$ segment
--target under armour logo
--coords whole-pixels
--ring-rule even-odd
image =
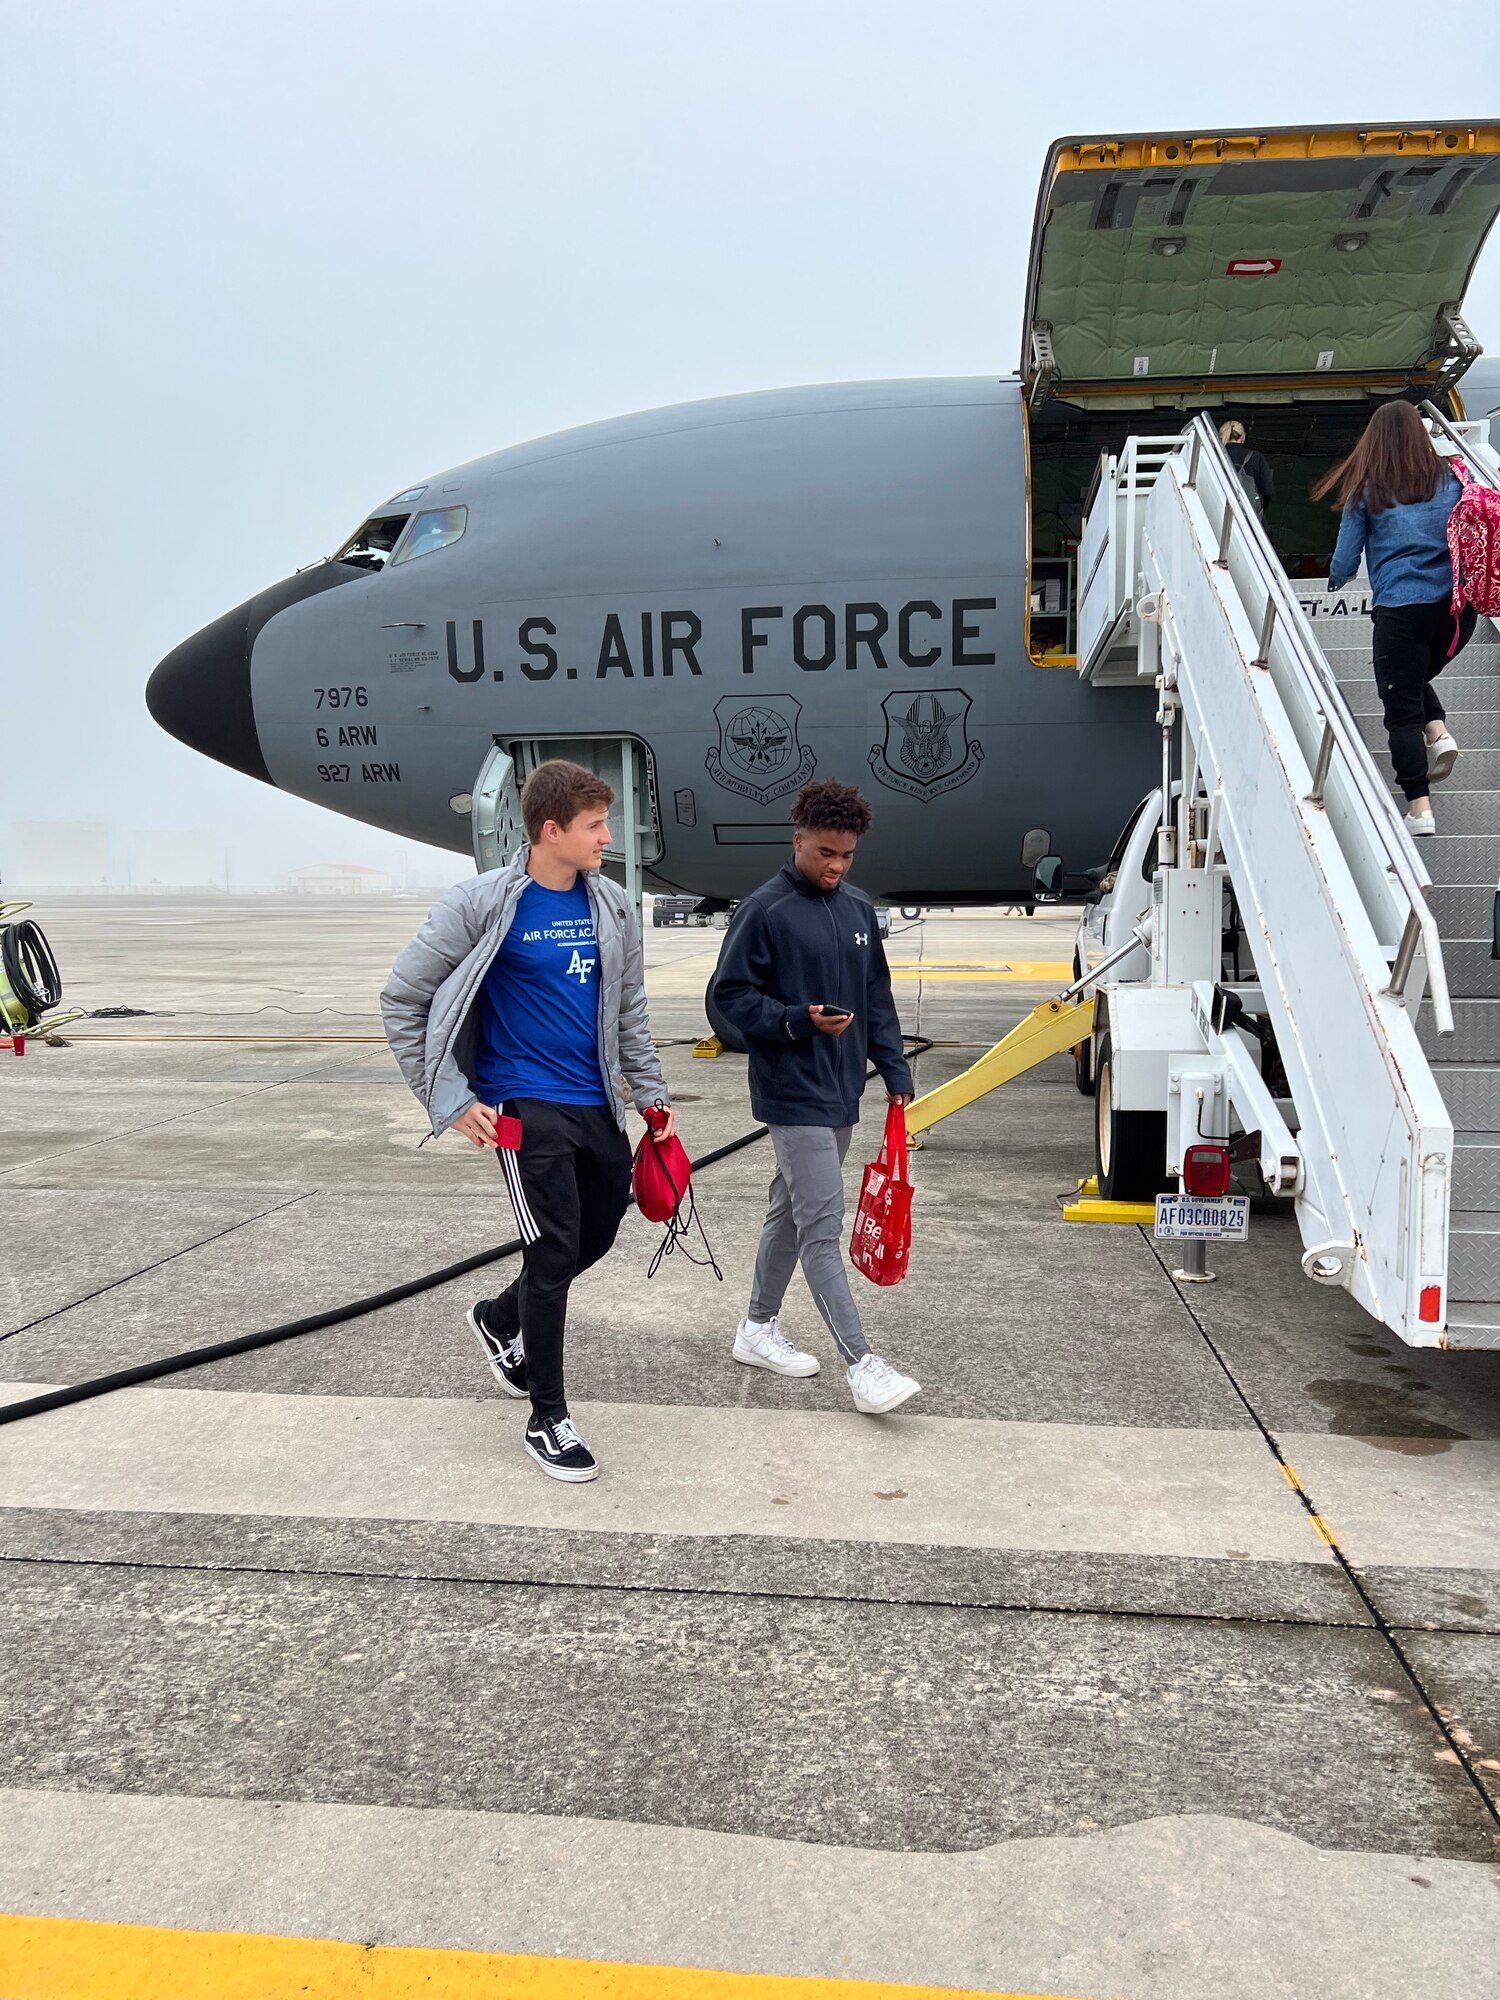
[[[856,932],[854,935],[856,943],[861,946],[867,946],[869,941],[868,933],[862,932]]]

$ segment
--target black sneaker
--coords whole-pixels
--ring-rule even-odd
[[[570,1418],[566,1416],[556,1419],[541,1418],[534,1413],[527,1425],[523,1440],[526,1451],[549,1477],[565,1482],[582,1483],[596,1479],[599,1466]]]
[[[522,1398],[528,1395],[528,1381],[523,1345],[519,1333],[509,1341],[490,1330],[487,1320],[487,1301],[479,1301],[468,1310],[467,1319],[481,1346],[492,1374],[503,1391],[514,1398]]]

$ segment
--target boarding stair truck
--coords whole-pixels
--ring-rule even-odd
[[[1154,691],[1164,770],[1134,921],[1111,917],[1111,948],[1075,990],[1096,997],[1079,1082],[1096,1084],[1100,1194],[1145,1199],[1179,1182],[1188,1148],[1217,1140],[1295,1208],[1309,1278],[1342,1289],[1411,1344],[1500,1347],[1500,967],[1490,957],[1500,844],[1500,645],[1486,620],[1442,688],[1464,756],[1435,799],[1439,837],[1414,844],[1389,781],[1372,679],[1367,595],[1325,589],[1338,518],[1309,486],[1348,452],[1380,400],[1399,394],[1422,405],[1438,450],[1492,485],[1500,476],[1485,424],[1466,421],[1460,383],[1480,352],[1462,317],[1463,291],[1500,202],[1500,127],[1437,126],[1059,141],[1048,158],[1033,237],[1026,325],[1034,661],[1070,664],[1090,685]],[[1229,417],[1270,460],[1278,490],[1264,522],[1218,438]],[[1048,627],[1047,564],[1059,568],[1066,621]]]
[[[1154,1195],[1179,1177],[1192,1147],[1219,1141],[1294,1204],[1309,1278],[1341,1287],[1411,1344],[1500,1347],[1500,977],[1491,955],[1500,835],[1499,707],[1489,708],[1500,646],[1486,620],[1444,691],[1473,785],[1437,794],[1438,823],[1454,830],[1419,849],[1371,749],[1380,722],[1369,675],[1368,617],[1325,621],[1346,643],[1325,651],[1206,416],[1178,436],[1135,437],[1105,465],[1082,545],[1107,580],[1080,612],[1080,673],[1099,686],[1141,679],[1155,688],[1164,767],[1139,920],[1098,969],[1092,1040],[1100,1195],[1125,1200]],[[1462,455],[1472,478],[1500,487],[1500,463],[1481,426],[1456,423],[1431,410],[1427,421],[1441,455]],[[1238,979],[1226,966],[1226,911],[1243,961]],[[1130,891],[1137,837],[1129,842],[1114,897]],[[1352,714],[1335,661],[1364,713]]]

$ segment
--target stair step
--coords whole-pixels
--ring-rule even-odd
[[[1419,851],[1434,884],[1445,886],[1486,886],[1493,889],[1500,871],[1500,832],[1488,835],[1440,835],[1419,842]]]
[[[1483,942],[1488,948],[1492,937],[1494,906],[1494,888],[1482,886],[1442,886],[1429,891],[1429,902],[1444,943],[1445,956],[1450,945],[1460,941]]]
[[[1500,1224],[1500,1145],[1500,1139],[1491,1135],[1492,1143],[1480,1144],[1460,1139],[1456,1144],[1453,1170],[1452,1207],[1455,1212],[1480,1212],[1491,1215]]]
[[[1443,941],[1443,959],[1447,974],[1450,996],[1456,1000],[1460,998],[1500,998],[1500,961],[1492,960],[1490,940],[1486,938],[1483,942]]]
[[[1493,708],[1500,693],[1500,659],[1493,667],[1477,674],[1442,674],[1438,680],[1438,690],[1448,714],[1468,714],[1472,708]],[[1352,666],[1337,676],[1340,692],[1354,716],[1379,716],[1380,697],[1368,661],[1361,669]],[[1468,666],[1468,654],[1464,654],[1464,666]]]
[[[1500,677],[1486,681],[1481,690],[1462,690],[1459,700],[1449,700],[1450,688],[1441,682],[1445,711],[1450,720],[1453,734],[1463,748],[1482,749],[1500,747],[1500,708],[1495,705],[1500,696]],[[1373,689],[1346,690],[1346,700],[1365,740],[1377,749],[1385,749],[1386,737],[1382,705]]]
[[[1462,677],[1445,674],[1438,683],[1445,712],[1454,718],[1454,735],[1462,740],[1462,732],[1456,725],[1457,716],[1472,716],[1476,711],[1496,707],[1496,698],[1500,698],[1500,669],[1495,673]],[[1372,679],[1344,680],[1338,684],[1347,709],[1357,722],[1384,722],[1384,711]]]
[[[1500,1005],[1493,1000],[1460,998],[1453,1001],[1454,1033],[1448,1037],[1439,1037],[1433,1025],[1430,1005],[1424,1002],[1417,1018],[1419,1041],[1434,1068],[1440,1088],[1453,1068],[1500,1062]]]
[[[1500,708],[1448,708],[1448,726],[1458,741],[1458,765],[1448,783],[1459,784],[1465,781],[1473,758],[1500,750]],[[1360,733],[1373,750],[1386,755],[1386,720],[1377,707],[1369,716],[1356,716]],[[1494,775],[1483,781],[1494,785]]]
[[[1439,1065],[1435,1071],[1445,1104],[1457,1132],[1467,1135],[1485,1135],[1500,1146],[1500,1068]]]
[[[1460,1212],[1456,1209],[1451,1213],[1448,1282],[1450,1304],[1462,1303],[1486,1304],[1500,1300],[1500,1231],[1493,1227],[1498,1218],[1491,1215]]]
[[[1500,831],[1500,789],[1454,789],[1454,783],[1450,782],[1433,790],[1434,810],[1440,837],[1483,835]],[[1398,806],[1404,811],[1406,801],[1397,793]],[[1419,850],[1426,857],[1429,848],[1425,842]],[[1455,775],[1455,781],[1465,768],[1462,763]]]

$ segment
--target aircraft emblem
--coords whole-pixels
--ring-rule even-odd
[[[951,688],[890,695],[881,702],[885,721],[885,742],[871,747],[868,760],[875,777],[888,787],[925,802],[968,783],[983,761],[983,747],[967,735],[971,697],[963,690]]]
[[[752,702],[736,696],[723,697],[714,708],[721,741],[707,752],[706,766],[718,785],[763,805],[799,789],[811,776],[817,761],[811,749],[800,744],[798,734],[801,704],[790,695],[758,695]]]

